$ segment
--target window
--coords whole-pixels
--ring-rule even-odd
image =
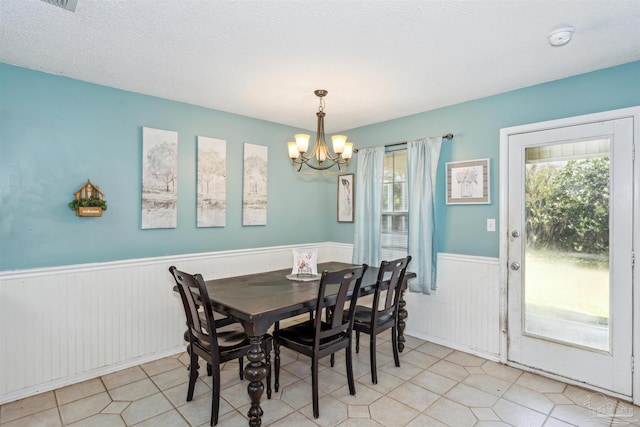
[[[385,154],[382,199],[381,249],[382,260],[391,260],[407,256],[408,250],[408,194],[407,171],[407,150],[389,152]]]

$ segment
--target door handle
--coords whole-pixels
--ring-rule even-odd
[[[516,271],[520,269],[520,264],[516,262],[512,262],[510,266],[511,270],[512,270]]]
[[[512,235],[515,239],[516,238],[520,237],[520,231],[518,230],[514,230],[512,231]]]

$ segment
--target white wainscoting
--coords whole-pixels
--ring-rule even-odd
[[[438,258],[437,283],[439,288],[429,295],[406,292],[405,298],[409,315],[405,333],[429,341],[497,361],[500,353],[500,313],[499,258],[493,258],[439,253]]]
[[[328,243],[275,247],[174,256],[16,271],[0,272],[0,404],[92,378],[183,351],[184,315],[179,297],[171,291],[173,283],[168,271],[170,264],[187,271],[200,272],[207,280],[291,267],[293,247],[318,247],[319,262],[334,261],[351,262],[352,244]],[[409,316],[405,333],[497,360],[499,344],[498,263],[497,259],[446,254],[439,254],[439,289],[432,295],[406,293]]]
[[[212,279],[292,267],[292,247],[318,247],[318,262],[335,261],[351,262],[352,246],[338,243],[313,244],[174,256],[16,271],[0,272],[0,404],[78,382],[183,351],[184,314],[179,296],[172,291],[173,282],[168,269],[172,264],[186,271],[199,272],[207,279]]]

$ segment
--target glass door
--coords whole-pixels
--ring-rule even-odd
[[[513,135],[509,137],[509,259],[508,295],[509,360],[625,395],[630,396],[632,380],[632,243],[633,161],[632,157],[633,121],[629,118]]]

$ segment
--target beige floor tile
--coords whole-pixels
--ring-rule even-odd
[[[399,426],[403,426],[410,422],[414,418],[419,415],[419,411],[404,404],[388,396],[384,396],[370,405],[371,418],[383,425],[390,427]]]
[[[487,374],[491,376],[499,379],[509,383],[514,383],[522,374],[524,372],[516,368],[511,367],[492,361],[486,361],[481,367]]]
[[[381,427],[382,425],[374,420],[370,419],[358,418],[349,418],[337,425],[340,427]]]
[[[400,357],[400,361],[402,366],[402,363],[410,363],[416,366],[424,368],[431,366],[440,360],[440,359],[434,356],[415,350],[407,351],[405,350]]]
[[[426,409],[423,413],[443,423],[453,426],[472,426],[477,420],[470,408],[448,399],[444,398],[440,398]]]
[[[276,422],[295,412],[295,410],[284,402],[278,399],[274,399],[268,400],[261,401],[261,407],[264,412],[262,425],[267,426]],[[250,403],[238,409],[238,412],[246,415],[250,408]]]
[[[329,393],[343,386],[348,383],[346,372],[346,367],[344,373],[337,372],[333,369],[324,369],[319,371],[318,376],[318,386],[319,392],[324,393]],[[308,383],[309,390],[312,386],[312,380],[311,376],[308,377],[303,380]]]
[[[97,414],[87,418],[86,418],[75,423],[69,424],[70,427],[126,427],[125,423],[121,416],[117,414]]]
[[[368,405],[348,405],[347,408],[348,417],[351,418],[370,418],[370,414],[369,407]]]
[[[549,398],[542,393],[514,384],[504,393],[502,397],[513,402],[545,414],[549,414],[553,408],[554,404]]]
[[[433,343],[429,342],[422,342],[424,343],[415,348],[416,350],[424,353],[429,354],[439,359],[444,358],[455,350]]]
[[[488,393],[492,394],[496,396],[502,396],[509,388],[512,384],[508,382],[502,380],[489,375],[484,374],[482,375],[470,375],[463,380],[463,383],[470,386]]]
[[[284,417],[269,424],[267,426],[280,427],[317,427],[317,424],[313,422],[299,412],[294,412]]]
[[[53,391],[40,394],[3,405],[0,409],[0,422],[5,423],[20,418],[56,407],[56,399]]]
[[[129,368],[110,374],[101,377],[104,384],[108,390],[115,388],[120,387],[127,384],[138,381],[147,377],[146,373],[138,365],[133,367]]]
[[[500,399],[492,408],[500,418],[501,420],[514,426],[523,427],[538,427],[543,425],[546,419],[546,415],[504,399]]]
[[[566,385],[558,381],[551,379],[539,376],[528,372],[524,372],[517,380],[515,383],[524,387],[526,387],[539,392],[546,393],[561,393],[565,390]]]
[[[496,396],[474,388],[461,383],[459,383],[446,393],[445,397],[469,407],[491,407],[499,398]]]
[[[142,422],[143,423],[136,424],[136,427],[189,427],[189,425],[179,412],[177,409],[173,409],[168,411]]]
[[[167,398],[172,404],[176,408],[188,403],[186,399],[187,397],[188,383],[184,383],[179,385],[163,391],[163,392]],[[194,392],[193,399],[197,399],[206,393],[211,392],[211,388],[206,385],[202,380],[198,379],[195,384],[194,388]]]
[[[435,393],[442,395],[444,394],[453,387],[457,384],[456,381],[450,379],[443,376],[430,371],[426,370],[412,378],[410,382]]]
[[[105,386],[99,378],[95,378],[90,380],[68,386],[55,390],[55,393],[58,405],[63,405],[70,402],[93,395],[106,391]]]
[[[101,413],[106,414],[119,414],[123,411],[129,406],[131,402],[115,401],[117,402],[111,402],[108,406],[103,409]]]
[[[281,400],[297,410],[311,403],[312,399],[312,390],[311,385],[302,380],[300,380],[283,388],[280,395],[280,400]]]
[[[445,357],[444,359],[457,364],[461,366],[482,366],[486,361],[486,359],[473,355],[459,351],[454,351]]]
[[[319,418],[315,419],[313,416],[313,411],[312,404],[309,404],[299,410],[303,414],[309,419],[320,426],[331,427],[335,426],[347,419],[348,416],[347,411],[347,405],[329,395],[325,395],[319,399]]]
[[[131,403],[121,414],[122,417],[128,425],[133,425],[140,422],[145,421],[172,409],[172,405],[171,404],[162,393],[157,393]]]
[[[441,360],[429,367],[429,370],[436,373],[453,380],[457,382],[461,381],[469,375],[463,366],[454,363],[446,360]]]
[[[385,372],[402,379],[406,381],[422,372],[424,369],[405,361],[401,361],[401,367],[396,367],[393,361],[392,361],[378,367],[378,371]]]
[[[88,417],[98,414],[110,404],[112,400],[107,392],[103,392],[96,395],[91,396],[63,405],[59,407],[62,420],[65,425],[70,424]]]
[[[429,406],[437,400],[441,396],[411,383],[405,383],[388,393],[387,396],[391,397],[400,402],[420,412],[424,411]]]
[[[151,377],[158,374],[179,368],[184,368],[184,365],[179,361],[177,357],[167,357],[162,359],[161,359],[140,365],[141,368],[145,371],[147,375]]]
[[[183,368],[185,367],[179,367],[179,368],[171,370],[152,376],[151,379],[160,390],[165,390],[176,386],[181,384],[188,383],[189,377],[188,371]],[[237,372],[231,375],[235,375],[237,379]]]
[[[24,417],[5,422],[4,421],[4,417],[0,419],[2,422],[2,427],[31,427],[35,426],[42,427],[57,427],[63,425],[59,414],[58,408],[52,408],[39,412],[30,414]]]
[[[351,405],[367,405],[373,402],[383,396],[383,394],[373,389],[366,385],[360,383],[356,383],[356,395],[351,395],[347,385],[331,393],[332,396],[346,404]]]
[[[189,402],[188,403],[177,408],[184,418],[192,425],[198,425],[210,421],[211,413],[212,396],[210,391],[202,396]],[[220,398],[219,417],[235,409],[222,397]]]
[[[410,422],[406,427],[451,427],[435,419],[424,414],[420,414]]]
[[[134,401],[157,393],[160,391],[156,385],[148,378],[144,378],[144,379],[124,385],[120,387],[108,390],[113,400],[122,401]]]
[[[500,419],[494,411],[490,408],[471,408],[472,411],[478,420],[483,421],[499,421]]]

